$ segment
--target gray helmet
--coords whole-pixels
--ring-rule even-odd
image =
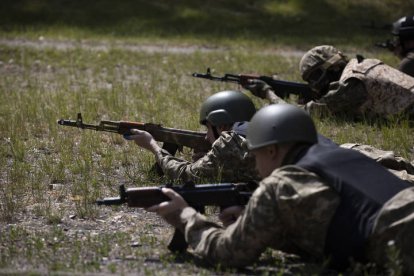
[[[317,134],[315,126],[311,118],[307,112],[295,106],[288,104],[272,104],[261,109],[254,115],[248,127],[246,137],[248,148],[252,150],[273,144],[292,142],[301,142],[313,144],[317,143]]]
[[[299,69],[303,80],[307,81],[310,87],[315,90],[319,92],[322,88],[322,87],[327,85],[329,81],[326,77],[328,69],[335,65],[341,64],[345,65],[348,61],[345,55],[334,47],[329,45],[322,45],[313,48],[306,53],[302,58],[299,64]]]
[[[233,91],[222,91],[214,94],[205,100],[201,107],[200,112],[200,123],[205,125],[207,121],[208,122],[215,126],[231,124],[236,122],[245,121],[250,121],[251,117],[256,113],[256,109],[251,99],[241,92]]]
[[[410,15],[412,16],[405,16],[394,22],[392,28],[392,34],[401,38],[399,39],[414,39],[414,15]]]

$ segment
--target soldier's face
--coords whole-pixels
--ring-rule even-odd
[[[327,92],[329,85],[330,81],[327,75],[328,74],[328,70],[321,68],[323,67],[319,67],[313,70],[313,71],[306,80],[308,83],[310,88],[314,91],[319,93],[324,94]]]
[[[268,176],[278,167],[279,167],[279,163],[278,148],[272,145],[268,146],[251,151],[255,158],[256,164],[256,170],[258,171],[261,178],[264,178]]]
[[[214,127],[211,123],[207,122],[206,121],[207,131],[205,139],[212,144],[213,144],[216,139],[218,139],[218,137],[216,137],[215,132],[216,132],[217,135],[221,135],[222,132],[231,130],[231,126],[225,126],[227,125],[221,126],[219,126],[215,127],[216,131],[215,130],[214,132]]]
[[[216,139],[213,128],[214,128],[213,125],[212,125],[208,122],[206,123],[207,129],[207,131],[205,139],[210,143],[213,144]]]
[[[401,59],[404,58],[403,48],[399,39],[397,39],[393,41],[394,45],[393,53],[398,57]]]

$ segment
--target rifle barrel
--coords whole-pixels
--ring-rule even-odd
[[[89,129],[97,131],[101,131],[122,134],[130,134],[130,129],[137,129],[149,132],[153,136],[156,141],[173,144],[181,147],[183,146],[198,150],[199,151],[207,152],[211,148],[211,144],[205,139],[206,133],[188,130],[184,130],[164,127],[159,124],[124,121],[115,121],[103,120],[97,125],[83,123],[81,113],[78,113],[78,117],[77,120],[69,120],[61,119],[56,122],[60,125],[74,127],[82,129]]]
[[[116,125],[112,124],[107,125],[100,123],[102,124],[96,125],[90,124],[86,124],[81,121],[77,120],[67,120],[61,119],[56,122],[60,125],[66,126],[75,127],[83,129],[90,129],[98,131],[104,131],[113,132],[117,133],[119,128]]]
[[[245,80],[252,79],[258,79],[264,81],[273,88],[274,92],[278,97],[285,98],[291,94],[298,95],[300,99],[304,100],[306,104],[306,102],[313,100],[316,96],[309,86],[305,83],[292,82],[288,81],[276,80],[269,76],[265,76],[244,74],[239,75],[235,74],[226,74],[222,77],[212,76],[211,72],[209,67],[206,74],[194,73],[192,75],[193,77],[202,78],[215,81],[230,82],[240,84]]]

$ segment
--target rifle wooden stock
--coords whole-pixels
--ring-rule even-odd
[[[123,135],[131,135],[131,129],[137,129],[147,131],[153,136],[156,141],[177,145],[179,147],[183,147],[183,146],[191,148],[199,152],[207,152],[211,147],[210,143],[205,140],[206,132],[200,132],[170,128],[165,128],[158,124],[123,121],[115,121],[103,120],[97,125],[83,123],[82,114],[78,112],[77,121],[60,119],[58,122],[59,125],[75,127],[83,129],[90,129],[98,131],[111,132]]]
[[[270,76],[263,76],[251,74],[226,74],[222,77],[213,76],[209,67],[206,74],[194,73],[192,75],[193,77],[202,78],[215,81],[230,82],[245,85],[249,79],[257,79],[261,80],[265,82],[272,87],[276,95],[281,98],[287,98],[291,94],[297,95],[303,104],[317,98],[317,96],[311,89],[307,84],[303,83],[284,81],[275,79]]]
[[[236,184],[228,183],[221,183],[219,184],[206,184],[186,186],[164,186],[172,189],[181,195],[189,205],[194,207],[211,206],[219,206],[221,207],[237,205],[246,205],[255,187],[255,183],[240,183]],[[121,184],[119,197],[110,197],[95,201],[99,205],[115,205],[126,204],[130,207],[146,208],[159,203],[170,200],[169,198],[162,193],[162,187],[151,187],[129,188],[127,189]]]

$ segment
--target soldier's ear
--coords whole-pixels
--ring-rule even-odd
[[[280,148],[275,144],[270,145],[266,146],[266,153],[271,160],[273,160],[277,159],[280,152]]]

